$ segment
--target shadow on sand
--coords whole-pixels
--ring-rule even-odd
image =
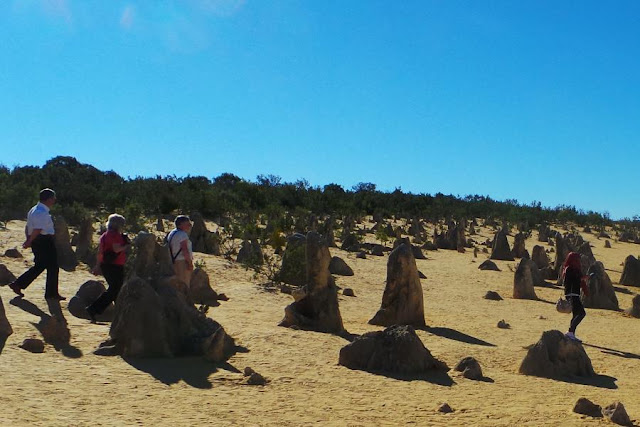
[[[569,383],[592,386],[595,387],[609,389],[617,389],[618,387],[615,383],[617,380],[617,378],[605,375],[597,375],[593,377],[563,377],[551,378],[554,380]]]
[[[486,341],[474,337],[453,329],[444,327],[430,327],[426,326],[428,327],[418,329],[440,337],[446,338],[465,343],[484,346],[495,347],[495,345]]]
[[[608,354],[624,358],[633,359],[640,359],[640,355],[632,353],[599,346],[587,343],[583,343],[583,346],[585,346],[597,349],[602,350],[602,353]]]
[[[240,371],[228,363],[220,364],[216,364],[205,360],[201,357],[192,357],[164,358],[149,359],[123,358],[128,364],[135,368],[152,376],[156,379],[164,384],[169,385],[176,384],[181,380],[194,388],[205,389],[213,388],[209,376],[221,369],[235,373],[239,373]]]
[[[373,375],[377,375],[386,377],[392,379],[409,382],[414,381],[425,381],[437,385],[450,387],[457,383],[445,372],[436,370],[432,370],[427,372],[418,374],[405,374],[383,371],[362,371]]]
[[[8,336],[0,336],[0,355],[1,355],[5,345],[8,338]]]
[[[71,334],[61,308],[59,300],[46,300],[50,314],[46,313],[33,303],[23,298],[15,297],[9,303],[34,316],[40,317],[39,323],[32,323],[42,335],[45,342],[51,345],[65,356],[71,358],[79,358],[83,355],[80,349],[70,344]]]

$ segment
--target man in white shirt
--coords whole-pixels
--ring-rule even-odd
[[[25,249],[31,247],[35,258],[35,265],[28,270],[8,286],[20,297],[24,296],[22,290],[27,288],[46,268],[47,272],[45,295],[45,299],[62,300],[66,299],[58,294],[58,280],[59,270],[54,235],[55,234],[53,221],[50,214],[50,209],[56,202],[55,192],[49,188],[45,188],[38,193],[40,202],[31,209],[28,213],[25,231],[26,241],[22,244]]]
[[[192,224],[188,216],[180,215],[175,220],[175,229],[170,232],[167,239],[172,260],[176,276],[188,286],[190,285],[191,276],[193,271],[192,243],[188,234],[191,230]]]

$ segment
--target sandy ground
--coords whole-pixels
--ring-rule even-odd
[[[629,318],[618,312],[590,309],[576,333],[585,340],[585,348],[599,377],[587,385],[525,376],[516,373],[528,346],[538,340],[545,329],[567,330],[570,316],[557,313],[553,304],[562,292],[549,288],[535,288],[542,302],[511,299],[515,262],[497,262],[502,272],[480,271],[476,268],[488,255],[440,250],[426,253],[429,259],[416,262],[427,278],[423,283],[427,329],[416,331],[431,353],[452,367],[465,355],[477,358],[490,382],[469,381],[451,369],[448,375],[408,381],[349,369],[337,365],[339,349],[348,342],[333,335],[278,328],[285,306],[293,300],[289,295],[265,291],[249,271],[220,257],[197,254],[196,259],[204,261],[214,288],[231,299],[208,312],[250,352],[237,354],[222,368],[195,358],[186,359],[126,361],[119,357],[98,357],[91,352],[108,336],[108,324],[92,324],[69,314],[63,301],[61,309],[71,331],[70,347],[58,350],[47,344],[44,354],[32,354],[18,347],[25,338],[42,336],[34,324],[51,313],[43,298],[44,274],[27,289],[25,301],[18,303],[9,287],[0,287],[0,294],[14,331],[0,351],[0,425],[135,425],[302,425],[317,424],[358,426],[381,425],[605,425],[609,422],[577,415],[570,411],[579,397],[586,397],[603,406],[622,400],[632,419],[640,420],[640,319]],[[357,297],[340,297],[340,309],[347,331],[358,334],[380,328],[366,324],[380,306],[388,256],[356,259],[354,254],[331,248],[331,254],[342,257],[356,271],[354,277],[337,277],[338,286],[353,288]],[[640,254],[640,245],[612,242],[612,249],[604,249],[604,241],[584,232],[597,259],[603,262],[617,288],[621,308],[628,308],[637,289],[617,285],[625,256]],[[17,246],[26,257],[22,260],[0,258],[16,276],[31,265],[31,251],[21,250],[23,221],[12,221],[0,234],[0,253]],[[93,277],[82,264],[75,273],[60,272],[61,293],[70,298],[83,282]],[[271,380],[267,387],[242,385],[244,367],[248,365]],[[481,298],[489,290],[497,291],[506,299],[496,302]],[[441,403],[448,402],[455,412],[447,415],[436,412]],[[508,331],[495,327],[502,318],[512,325]],[[538,234],[526,242],[530,253]],[[487,238],[491,233],[482,227],[480,235]]]

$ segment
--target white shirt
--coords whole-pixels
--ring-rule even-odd
[[[172,257],[175,257],[175,261],[185,260],[184,251],[180,249],[182,241],[187,241],[188,254],[192,254],[192,243],[189,238],[188,234],[184,230],[174,229],[169,234],[167,239],[169,243]]]
[[[27,231],[30,236],[34,229],[40,229],[42,230],[40,234],[45,235],[54,235],[55,233],[53,221],[50,214],[50,208],[41,202],[40,202],[32,208],[28,213],[27,220]]]

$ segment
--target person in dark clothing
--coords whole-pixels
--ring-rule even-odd
[[[572,317],[568,332],[564,335],[570,339],[581,342],[575,335],[576,328],[587,314],[581,302],[580,294],[581,288],[585,295],[589,295],[589,291],[586,282],[587,277],[582,275],[582,269],[580,259],[580,254],[575,252],[570,252],[567,256],[563,265],[562,275],[564,284],[565,296],[567,300],[571,302],[572,306]]]
[[[32,207],[28,214],[25,229],[26,240],[22,245],[24,249],[31,247],[34,255],[34,265],[8,286],[20,297],[24,296],[23,290],[27,288],[43,271],[47,270],[45,293],[45,299],[62,300],[66,299],[58,294],[58,285],[59,269],[54,235],[55,233],[53,221],[50,214],[50,209],[56,202],[55,192],[47,187],[39,192],[39,203]]]
[[[113,214],[109,216],[107,224],[107,231],[101,235],[100,240],[97,258],[97,264],[92,272],[97,275],[101,272],[108,284],[108,289],[100,295],[98,299],[90,305],[85,308],[92,322],[96,323],[96,316],[102,313],[111,303],[115,301],[124,281],[124,266],[126,262],[126,251],[130,243],[128,237],[122,233],[125,223],[125,218],[117,214]]]

